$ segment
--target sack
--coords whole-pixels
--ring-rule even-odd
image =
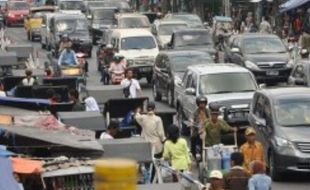
[[[132,82],[130,82],[130,84],[126,87],[123,88],[123,93],[126,99],[127,98],[130,96],[130,89]]]

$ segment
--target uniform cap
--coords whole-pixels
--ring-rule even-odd
[[[252,127],[250,127],[246,129],[245,134],[247,136],[253,134],[255,135],[256,133],[255,129]]]
[[[219,179],[223,179],[223,175],[221,171],[217,170],[213,170],[212,172],[211,170],[210,176],[211,180],[212,178]]]

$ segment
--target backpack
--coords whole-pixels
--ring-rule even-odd
[[[130,96],[130,89],[132,82],[132,80],[128,86],[123,88],[123,93],[126,99],[127,98]]]

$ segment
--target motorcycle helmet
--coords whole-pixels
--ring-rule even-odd
[[[213,113],[218,113],[216,114],[220,113],[220,105],[218,103],[214,102],[209,104],[209,108],[212,114]]]
[[[70,40],[69,35],[67,34],[63,34],[61,37],[62,40]]]
[[[200,96],[196,98],[196,105],[199,106],[199,103],[203,103],[207,104],[208,102],[207,98],[204,96]]]
[[[117,55],[114,55],[113,59],[114,61],[119,63],[120,62],[124,59],[124,56],[116,54]]]

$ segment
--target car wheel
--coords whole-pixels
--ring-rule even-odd
[[[154,81],[153,83],[153,88],[152,88],[154,100],[157,101],[161,101],[162,97],[162,95],[157,91],[157,87]]]
[[[269,173],[270,177],[274,180],[272,181],[280,181],[282,177],[281,173],[279,172],[275,166],[276,166],[276,165],[273,153],[270,153],[269,156]]]
[[[167,96],[167,100],[168,104],[172,107],[174,107],[174,98],[173,94],[172,89],[168,88]]]

